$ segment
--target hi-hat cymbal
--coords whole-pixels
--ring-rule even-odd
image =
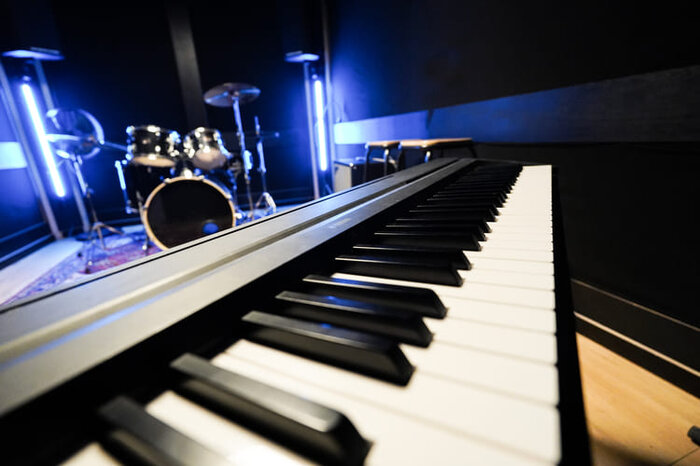
[[[230,107],[234,100],[238,100],[241,105],[255,100],[260,94],[260,89],[249,84],[239,83],[223,83],[208,90],[204,95],[205,102],[210,105],[220,107]]]

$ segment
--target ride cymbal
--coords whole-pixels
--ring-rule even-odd
[[[204,93],[204,99],[207,104],[219,107],[230,107],[234,100],[238,100],[241,105],[253,101],[259,96],[261,91],[256,87],[249,84],[241,83],[223,83],[212,88]]]

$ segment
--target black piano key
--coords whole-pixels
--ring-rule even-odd
[[[517,173],[488,173],[490,174],[484,173],[479,174],[475,173],[467,174],[454,180],[453,183],[513,183],[517,177]]]
[[[241,319],[248,327],[246,338],[266,345],[293,352],[314,359],[403,385],[407,384],[414,370],[397,343],[391,340],[362,332],[355,331],[326,324],[310,322],[252,310]]]
[[[434,291],[426,288],[381,284],[370,282],[330,277],[319,275],[308,275],[303,280],[303,289],[309,292],[318,294],[323,293],[385,305],[392,305],[417,312],[427,317],[442,318],[446,315],[446,308]]]
[[[513,185],[515,180],[511,177],[504,177],[502,178],[494,178],[490,179],[482,178],[476,178],[472,179],[466,178],[454,180],[454,181],[441,188],[457,186],[464,187],[485,189],[490,188],[495,188],[499,189],[503,187],[507,188]]]
[[[352,254],[385,257],[410,258],[420,261],[426,261],[431,263],[444,264],[451,266],[457,269],[467,270],[471,270],[471,264],[461,248],[425,248],[405,246],[384,245],[376,244],[357,244],[352,247]]]
[[[353,424],[344,414],[294,394],[218,367],[193,354],[185,354],[170,364],[172,368],[190,377],[179,385],[177,390],[235,421],[242,421],[266,436],[323,463],[354,465],[362,463],[369,449],[369,444],[359,433]]]
[[[507,174],[497,175],[493,174],[480,176],[473,175],[467,176],[456,179],[450,184],[462,184],[499,185],[512,185],[517,178],[514,174]]]
[[[467,206],[477,203],[492,205],[499,207],[503,207],[503,201],[500,195],[496,194],[466,194],[446,195],[438,196],[436,193],[424,200],[428,203],[459,202]]]
[[[496,199],[502,204],[507,200],[507,196],[505,193],[498,191],[482,191],[460,190],[458,191],[443,191],[433,194],[429,199],[452,200],[472,199],[477,197],[492,198]]]
[[[427,213],[431,212],[448,213],[452,214],[456,218],[465,218],[489,221],[493,221],[498,214],[498,209],[494,206],[486,204],[481,205],[459,206],[449,206],[421,203],[413,208],[409,209],[409,213]]]
[[[340,255],[335,258],[337,270],[341,272],[362,275],[413,281],[418,282],[440,284],[460,287],[463,281],[456,268],[440,263],[429,263],[425,261],[410,261],[405,259],[371,256]]]
[[[392,339],[422,347],[427,347],[432,339],[432,335],[424,323],[420,314],[393,306],[382,305],[328,295],[318,295],[307,293],[288,291],[284,291],[275,296],[280,305],[268,310],[269,312],[290,317],[321,322],[370,333]]]
[[[502,189],[500,188],[508,189],[512,187],[515,181],[510,178],[497,180],[473,179],[466,178],[457,180],[441,188],[442,189],[448,189],[456,187],[463,188],[476,188],[485,189],[489,188]]]
[[[406,231],[449,231],[458,233],[471,234],[480,241],[484,241],[485,239],[484,231],[480,226],[475,223],[469,223],[453,224],[436,222],[432,224],[401,222],[393,222],[384,226],[382,230],[389,231],[395,231],[399,232]]]
[[[471,251],[480,251],[481,247],[478,240],[473,234],[467,233],[443,230],[417,230],[401,231],[379,230],[373,234],[373,239],[381,244],[422,247],[431,248],[458,248]]]
[[[479,197],[468,197],[466,198],[450,198],[446,199],[436,198],[429,198],[424,201],[423,205],[451,206],[458,207],[483,206],[496,208],[500,207],[504,204],[495,198]]]
[[[431,194],[430,197],[466,197],[489,198],[496,198],[500,200],[505,200],[507,197],[506,193],[501,189],[491,188],[478,189],[464,188],[446,190],[440,190]]]
[[[456,218],[453,216],[446,214],[439,216],[435,216],[431,217],[427,215],[415,214],[408,214],[395,219],[393,223],[399,223],[430,224],[437,223],[447,225],[477,225],[484,233],[488,233],[492,231],[490,227],[486,221],[480,220],[481,221]]]
[[[482,222],[494,222],[497,214],[488,209],[450,208],[431,206],[425,206],[423,207],[410,209],[402,216],[419,216],[423,218],[452,219],[473,222],[471,221]]]
[[[146,410],[128,397],[119,396],[100,408],[99,416],[117,429],[108,436],[106,448],[115,448],[122,454],[134,457],[146,463],[152,464],[197,465],[232,465],[227,459],[149,414]]]

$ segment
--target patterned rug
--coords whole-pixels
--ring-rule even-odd
[[[157,247],[151,244],[145,253],[142,249],[144,238],[143,234],[119,236],[115,235],[105,237],[105,250],[98,246],[93,247],[93,264],[86,270],[85,260],[81,252],[73,254],[61,262],[0,305],[6,304],[40,292],[46,291],[55,287],[88,277],[94,274],[155,253],[161,250]]]

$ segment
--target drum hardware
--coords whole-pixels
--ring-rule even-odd
[[[259,159],[258,171],[261,177],[262,193],[260,197],[256,203],[254,208],[257,209],[263,201],[267,207],[265,215],[276,213],[276,206],[272,196],[267,192],[266,177],[266,168],[263,147],[263,138],[258,116],[254,116],[256,136],[256,148]]]
[[[246,191],[250,212],[246,215],[249,220],[254,219],[254,207],[250,184],[250,172],[252,168],[252,155],[246,148],[240,109],[240,105],[254,101],[260,94],[260,90],[252,85],[241,83],[232,83],[228,82],[214,87],[205,92],[204,99],[207,104],[218,107],[232,107],[236,126],[236,134],[239,144],[241,156],[243,160],[243,172],[246,185]]]
[[[69,161],[71,170],[78,182],[83,199],[89,211],[91,223],[87,232],[86,240],[78,255],[84,258],[85,272],[89,274],[93,261],[94,247],[99,247],[103,250],[107,250],[104,240],[103,230],[124,236],[124,232],[99,220],[94,206],[93,197],[94,192],[90,187],[82,171],[81,167],[84,161],[97,155],[101,149],[107,145],[104,140],[104,135],[101,125],[92,115],[82,109],[51,109],[46,113],[47,123],[50,131],[47,137],[58,156]]]

